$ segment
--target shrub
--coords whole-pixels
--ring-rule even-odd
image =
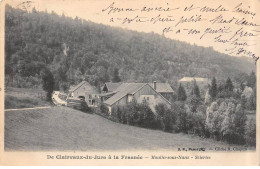
[[[101,113],[107,116],[109,116],[109,112],[108,114],[109,110],[105,104],[104,106],[103,102],[100,106],[100,109]]]
[[[224,115],[226,115],[225,116],[222,123],[222,128],[223,140],[225,140],[229,142],[230,143],[240,144],[244,144],[245,142],[244,138],[246,122],[247,118],[245,113],[242,109],[240,104],[238,104],[235,106],[232,102],[228,103],[228,107]]]
[[[206,118],[206,107],[203,105],[202,105],[198,107],[196,112],[195,113],[191,112],[188,111],[188,115],[187,119],[188,127],[189,132],[190,132],[199,136],[204,137],[206,136],[205,122]]]
[[[154,129],[157,128],[157,124],[156,117],[154,113],[147,104],[140,104],[140,121],[141,127],[150,128]]]
[[[256,146],[256,120],[252,119],[247,123],[246,128],[245,134],[246,144],[252,146]]]
[[[125,106],[118,106],[113,109],[112,112],[111,116],[117,121],[124,124],[133,125],[142,127],[147,128],[157,128],[157,126],[156,119],[154,114],[148,105],[144,103],[140,104],[133,102]]]
[[[176,121],[172,111],[170,109],[169,110],[165,104],[159,104],[157,105],[156,105],[155,109],[158,116],[158,119],[157,117],[160,126],[163,131],[171,132],[173,129],[173,125],[175,122]]]
[[[124,124],[127,124],[127,118],[125,110],[124,112],[124,107],[122,106],[119,107],[118,105],[117,107],[113,108],[111,115],[116,121]]]
[[[127,119],[127,124],[131,125],[140,126],[141,124],[141,117],[140,113],[141,115],[140,106],[141,108],[140,104],[137,104],[137,103],[135,100],[131,102],[131,103],[124,107],[124,111],[126,115]]]
[[[91,112],[91,109],[90,109],[85,101],[82,101],[81,104],[81,111],[86,112]]]
[[[177,117],[176,119],[176,123],[174,124],[173,129],[176,132],[181,132],[188,133],[187,115],[186,108],[185,110],[184,103],[180,102],[176,102],[172,104],[172,108],[171,108],[174,113]]]
[[[217,103],[218,102],[214,102],[207,108],[206,113],[206,117],[205,126],[206,128],[209,132],[212,138],[219,139],[220,135],[221,126],[222,118],[223,118],[221,113],[218,112],[219,107]]]
[[[195,113],[199,105],[201,105],[201,99],[195,95],[190,95],[192,96],[188,97],[187,101],[187,105],[188,105],[191,112],[194,113]]]
[[[241,144],[245,143],[244,142],[244,137],[246,120],[247,118],[245,113],[243,109],[240,104],[236,104],[236,102],[233,102],[232,99],[224,99],[220,104],[219,106],[217,102],[213,102],[209,108],[208,106],[206,113],[207,113],[206,120],[206,128],[210,133],[211,136],[218,140],[224,140],[230,143]]]

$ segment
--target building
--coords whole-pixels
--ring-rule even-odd
[[[184,77],[178,81],[181,83],[189,83],[195,81],[198,83],[202,83],[207,84],[209,83],[209,79],[207,78],[192,77]]]
[[[165,98],[169,101],[171,101],[173,100],[174,92],[170,85],[171,84],[165,83],[157,83],[155,80],[153,83],[149,83],[150,86],[152,87]],[[121,90],[121,85],[125,83],[114,83],[108,82],[110,83],[105,83],[105,84],[102,89],[102,94],[100,95],[101,99],[102,102],[106,100],[116,93],[120,88]],[[148,83],[138,83],[141,84],[146,84]]]
[[[180,82],[178,83],[182,84],[182,85],[185,89],[187,94],[190,94],[193,86],[193,84],[196,80],[196,83],[198,86],[200,90],[202,98],[203,97],[204,97],[210,83],[210,80],[208,78],[192,77],[184,77],[178,81]]]
[[[151,86],[159,93],[165,98],[169,101],[173,101],[174,92],[172,88],[169,83],[157,83],[155,80],[153,83],[149,83],[150,87]]]
[[[115,89],[114,94],[106,100],[105,99],[104,103],[108,108],[110,113],[114,107],[118,106],[122,106],[126,105],[134,100],[138,101],[137,102],[137,103],[141,103],[145,100],[148,104],[151,109],[151,110],[155,112],[155,106],[160,103],[162,103],[169,107],[171,106],[171,103],[153,88],[150,84],[146,83],[123,83]]]
[[[98,101],[98,93],[95,87],[93,87],[86,81],[82,81],[82,82],[75,86],[72,86],[69,91],[68,98],[79,99],[84,99],[87,103],[90,106],[94,106],[98,104],[97,99]]]
[[[107,93],[116,91],[116,89],[123,83],[115,83],[107,82],[109,83],[105,83],[103,87],[101,92],[103,93]]]

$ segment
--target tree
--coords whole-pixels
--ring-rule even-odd
[[[208,107],[206,111],[206,115],[205,126],[208,131],[209,131],[210,135],[216,139],[219,139],[220,137],[222,118],[222,114],[223,113],[219,112],[218,113],[219,107],[217,103],[218,102],[212,102],[210,106]]]
[[[188,107],[189,107],[191,112],[194,113],[196,112],[197,108],[201,103],[201,99],[195,95],[192,95],[188,97],[187,101]]]
[[[188,133],[188,125],[187,114],[184,103],[182,102],[174,102],[172,105],[172,111],[174,111],[176,116],[177,116],[176,121],[176,125],[175,123],[174,128],[175,132],[179,132]]]
[[[251,120],[247,123],[246,128],[245,135],[246,143],[251,146],[256,146],[256,120],[252,119],[249,119]]]
[[[256,101],[255,92],[251,87],[248,87],[246,86],[241,96],[242,99],[243,97],[246,101],[246,109],[251,110],[255,110],[256,108],[256,103],[255,105]]]
[[[212,99],[216,98],[218,91],[217,85],[215,77],[214,76],[211,82],[211,84],[209,88],[209,95],[212,97],[210,98],[214,98]]]
[[[119,74],[119,69],[117,68],[115,68],[113,74],[112,82],[116,82],[116,83],[121,81]]]
[[[252,88],[255,86],[256,82],[256,77],[255,72],[252,71],[247,80],[247,86],[251,87]]]
[[[254,91],[252,94],[247,101],[247,102],[246,106],[248,110],[256,110],[256,94]]]
[[[99,108],[101,113],[102,113],[107,116],[109,116],[109,110],[107,106],[105,104],[101,103]]]
[[[113,79],[114,68],[117,67],[119,71],[116,82],[125,80],[143,82],[151,82],[154,77],[157,81],[164,82],[170,79],[175,83],[179,80],[176,78],[188,74],[192,75],[207,76],[213,73],[219,77],[239,74],[246,71],[251,64],[250,62],[238,58],[228,57],[213,50],[205,50],[200,47],[187,44],[173,40],[169,41],[154,34],[146,34],[134,32],[122,31],[91,23],[84,20],[71,18],[64,16],[60,16],[54,13],[50,14],[47,11],[34,13],[15,9],[7,5],[5,18],[6,28],[5,50],[6,52],[5,58],[6,64],[12,68],[13,77],[17,77],[22,78],[23,70],[26,77],[34,76],[34,71],[31,71],[34,66],[29,66],[28,63],[36,61],[49,66],[55,75],[56,86],[60,86],[60,82],[74,82],[79,81],[91,76],[99,81],[103,83]],[[8,85],[26,87],[24,86],[32,87],[25,83],[17,83],[10,81]],[[216,64],[212,63],[210,58],[214,56],[221,61]],[[191,55],[195,58],[193,64],[187,69]],[[19,69],[20,66],[29,68],[31,69]],[[6,72],[10,76],[11,72],[7,70]],[[202,65],[200,60],[206,61]],[[164,44],[162,45],[150,45],[152,44]],[[211,68],[205,70],[205,66]],[[245,81],[242,77],[240,82]],[[176,53],[170,56],[169,53]],[[100,66],[104,68],[98,70]],[[202,98],[202,88],[200,88],[201,93]],[[18,64],[24,61],[22,65]],[[62,70],[58,70],[61,66]],[[188,94],[188,89],[185,89]]]
[[[159,121],[161,125],[162,130],[171,132],[173,128],[173,124],[175,121],[175,119],[173,115],[173,113],[170,109],[169,110],[165,104],[159,104],[155,106],[156,113],[158,114]]]
[[[54,80],[54,78],[52,72],[46,68],[44,68],[41,72],[42,82],[42,86],[43,90],[47,92],[47,96],[46,97],[48,101],[51,101],[52,91],[53,93],[55,83]]]
[[[183,86],[180,84],[178,89],[177,96],[177,100],[180,101],[185,101],[187,97],[186,94],[186,92]]]
[[[245,87],[244,83],[242,81],[240,84],[240,90],[243,91],[244,91]]]
[[[207,104],[211,103],[212,99],[209,93],[209,90],[208,90],[205,95],[205,102],[204,100],[205,104]]]
[[[205,124],[207,129],[214,138],[228,141],[230,143],[244,144],[244,139],[245,129],[247,117],[242,105],[237,103],[238,102],[234,99],[221,99],[216,102],[213,102],[209,108],[208,106],[206,113],[207,113],[206,122]]]
[[[221,130],[222,130],[223,139],[229,142],[229,143],[244,144],[245,140],[244,139],[245,130],[247,117],[245,113],[242,109],[240,104],[236,105],[231,102],[228,103],[228,107],[226,110],[224,114],[224,118],[222,122],[222,126]]]
[[[243,91],[241,97],[243,96],[247,99],[249,99],[253,93],[253,89],[250,87],[248,87],[246,86]]]
[[[232,92],[234,88],[233,84],[230,78],[228,77],[225,84],[225,91],[228,92]]]
[[[206,115],[206,107],[205,105],[201,105],[197,108],[197,112],[196,113],[192,113],[193,119],[192,117],[193,125],[193,129],[194,133],[202,137],[205,137],[206,135],[205,125]]]
[[[200,95],[200,91],[198,86],[196,82],[196,80],[194,80],[193,85],[193,86],[192,90],[191,95],[195,95],[197,98],[201,98]]]

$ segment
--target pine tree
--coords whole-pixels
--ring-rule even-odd
[[[178,93],[177,98],[180,102],[181,101],[185,101],[187,97],[186,94],[184,87],[180,84],[178,90],[177,95]]]
[[[226,81],[225,88],[226,91],[233,91],[233,89],[234,87],[232,82],[230,78],[228,77]]]
[[[46,68],[41,71],[42,83],[43,83],[42,86],[43,90],[47,92],[47,100],[50,101],[51,99],[52,93],[54,89],[55,81],[54,83],[54,78],[52,72]]]
[[[214,76],[211,82],[211,85],[209,89],[209,95],[212,97],[210,98],[215,98],[217,96],[218,90],[216,80]]]
[[[192,95],[194,95],[198,98],[200,98],[200,91],[198,86],[196,82],[196,80],[194,80],[193,84],[193,88],[191,94]]]
[[[119,70],[120,69],[116,68],[115,67],[113,75],[112,82],[121,82],[121,80],[119,76]]]

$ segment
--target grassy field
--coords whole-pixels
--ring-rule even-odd
[[[45,98],[46,94],[47,93],[42,90],[38,89],[33,89],[17,88],[7,87],[5,90],[5,109],[22,108],[28,108],[33,107],[50,105],[51,104],[47,102]]]
[[[228,144],[209,139],[205,139],[195,136],[183,134],[175,134],[167,133],[157,130],[152,130],[125,125],[113,122],[95,114],[89,114],[85,113],[65,107],[51,107],[53,108],[28,110],[10,111],[5,112],[5,151],[29,151],[44,151],[57,150],[61,151],[65,150],[90,151],[127,150],[177,150],[177,148],[204,148],[227,147],[231,146]]]

